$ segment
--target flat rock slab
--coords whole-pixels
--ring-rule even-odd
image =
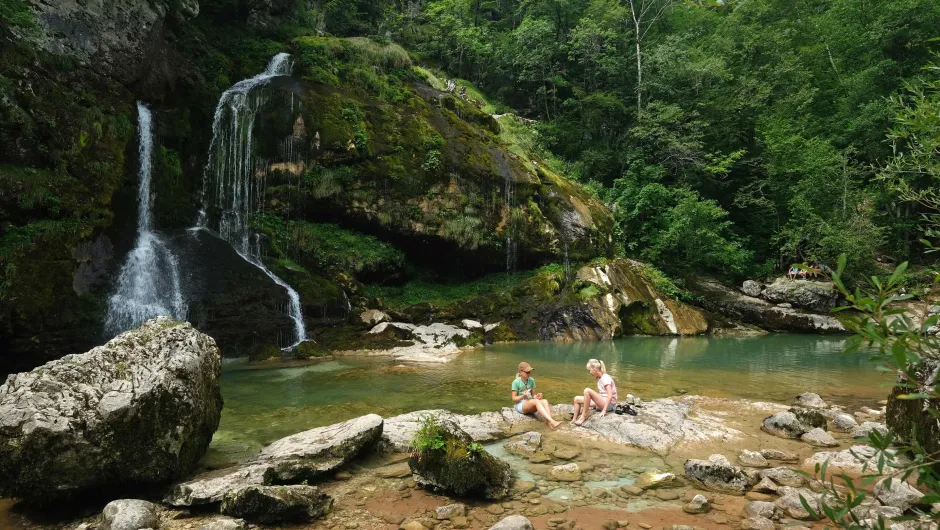
[[[253,461],[260,464],[270,465],[274,480],[280,483],[314,479],[325,473],[332,471],[349,461],[365,448],[373,446],[379,439],[383,430],[383,418],[373,413],[341,423],[309,430],[279,440],[264,448]]]
[[[165,485],[193,469],[207,448],[220,419],[222,400],[218,379],[222,358],[214,340],[188,325],[160,316],[83,354],[69,355],[28,372],[10,375],[0,389],[0,497],[14,497],[41,503],[87,492],[119,494],[131,487],[142,488]]]
[[[443,420],[448,420],[456,424],[476,442],[487,442],[505,438],[508,434],[508,427],[500,413],[492,412],[486,412],[476,415],[465,415],[457,414],[444,410],[425,410],[404,414],[386,419],[384,425],[379,448],[388,452],[410,452],[412,439],[426,417],[432,417]]]
[[[302,432],[277,441],[264,448],[258,456],[243,465],[202,474],[189,481],[174,485],[163,499],[169,505],[180,507],[220,503],[228,492],[243,489],[249,486],[266,486],[275,483],[297,482],[314,479],[333,471],[352,459],[365,449],[374,446],[380,439],[383,427],[383,420],[379,415],[371,414],[340,423]]]

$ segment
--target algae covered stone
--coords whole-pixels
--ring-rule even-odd
[[[708,490],[735,495],[745,495],[750,485],[747,475],[739,467],[732,465],[723,455],[712,455],[707,461],[691,459],[686,461],[684,465],[685,476],[694,483]]]
[[[218,425],[223,404],[218,380],[222,358],[214,340],[190,326],[160,316],[83,354],[66,356],[29,372],[11,375],[0,388],[0,487],[0,497],[14,497],[42,503],[92,491],[112,498],[129,490],[164,485],[192,470],[204,453]]]
[[[412,439],[413,451],[409,462],[415,482],[424,487],[442,490],[460,496],[494,499],[501,499],[509,495],[512,479],[509,464],[489,454],[453,421],[428,415]]]

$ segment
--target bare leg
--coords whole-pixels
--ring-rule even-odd
[[[583,396],[576,396],[573,400],[573,415],[570,423],[575,423],[579,415],[582,406],[584,402]]]
[[[555,428],[561,423],[557,421],[552,417],[550,406],[547,400],[544,399],[538,400],[538,398],[535,402],[540,414],[546,420],[550,427]]]
[[[599,409],[603,404],[603,398],[595,391],[589,388],[585,388],[583,396],[584,404],[579,420],[578,425],[582,424],[588,417],[592,403],[596,403]]]

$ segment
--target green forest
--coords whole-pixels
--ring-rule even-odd
[[[339,35],[366,35],[399,43],[424,62],[475,85],[491,97],[488,107],[495,113],[513,112],[532,120],[538,147],[557,170],[587,185],[616,212],[618,238],[624,252],[673,272],[707,271],[730,276],[759,275],[782,271],[791,263],[819,261],[833,267],[839,254],[847,252],[852,275],[873,272],[879,262],[923,260],[924,239],[937,239],[928,228],[937,211],[940,86],[940,3],[915,0],[729,0],[725,2],[656,0],[439,0],[427,2],[374,2],[333,0],[306,14],[327,32]],[[239,8],[217,7],[219,13],[251,10],[239,3]]]

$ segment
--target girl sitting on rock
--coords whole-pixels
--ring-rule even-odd
[[[532,391],[535,387],[535,379],[530,376],[533,369],[527,362],[521,362],[518,367],[517,377],[513,382],[511,396],[516,411],[523,414],[539,413],[548,423],[551,428],[556,428],[561,424],[552,417],[549,401],[545,400],[540,392],[533,395]]]
[[[573,411],[572,424],[580,426],[587,420],[589,409],[592,405],[600,412],[600,416],[604,416],[608,412],[614,410],[617,399],[617,390],[614,381],[606,372],[606,368],[603,362],[596,359],[590,359],[587,363],[586,367],[597,380],[598,393],[589,388],[585,388],[582,396],[576,396],[573,401]]]

